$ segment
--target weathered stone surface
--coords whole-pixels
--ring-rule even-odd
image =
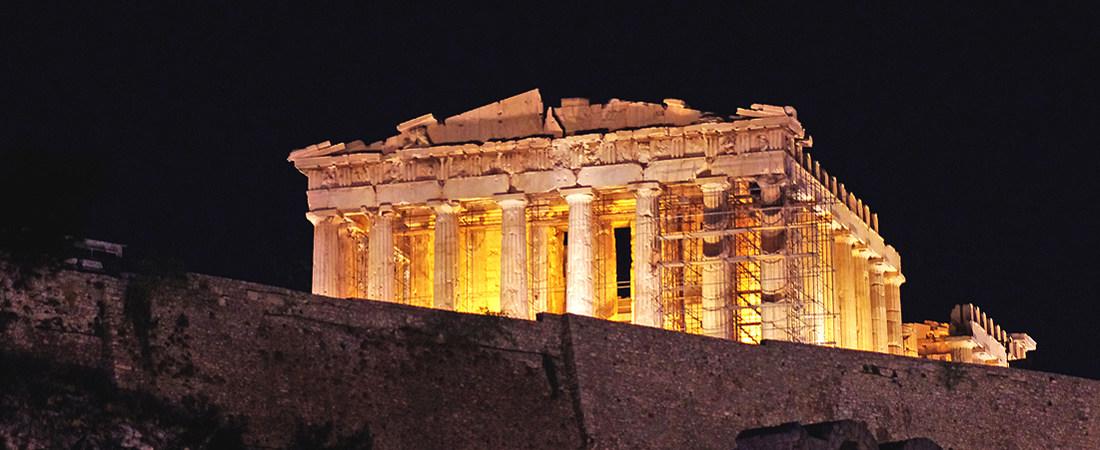
[[[709,166],[710,171],[714,174],[718,174],[736,177],[764,175],[769,174],[784,174],[785,164],[784,152],[776,152],[765,152],[746,154],[717,156]]]
[[[358,187],[338,188],[323,190],[313,190],[307,191],[307,198],[310,210],[336,209],[353,205],[373,207],[378,205],[374,187],[370,186],[356,186]]]
[[[423,181],[419,182],[411,182],[376,186],[378,204],[395,204],[393,205],[420,203],[426,203],[430,200],[440,198],[443,193],[437,181]]]
[[[443,192],[443,196],[450,200],[458,200],[484,198],[490,197],[494,194],[508,192],[509,188],[509,175],[499,174],[489,176],[458,178],[448,180],[444,183]]]
[[[879,448],[875,438],[864,423],[850,420],[842,420],[813,424],[804,426],[798,423],[788,423],[772,427],[765,427],[743,431],[738,435],[736,449],[741,450],[783,450],[792,449],[815,450],[875,450]]]
[[[736,449],[741,450],[787,450],[791,449],[810,450],[856,450],[905,449],[937,450],[941,448],[933,441],[926,438],[916,438],[893,443],[879,444],[865,423],[852,420],[839,420],[806,425],[793,422],[775,426],[745,430],[738,435]]]
[[[427,125],[427,133],[433,144],[454,143],[477,141],[481,142],[493,139],[508,139],[543,134],[544,130],[542,101],[537,88],[448,118],[441,124]]]
[[[564,169],[556,169],[548,171],[540,171],[519,173],[512,176],[512,184],[519,192],[534,193],[539,193],[550,192],[560,188],[574,186],[576,183],[576,178],[572,170]]]
[[[914,438],[901,441],[885,443],[879,445],[879,450],[942,450],[942,447],[929,438]]]
[[[22,289],[5,265],[0,283],[0,350],[107,371],[122,388],[145,392],[170,402],[203,396],[229,414],[247,417],[245,436],[251,446],[285,447],[298,424],[332,424],[334,434],[347,436],[369,430],[378,448],[731,448],[742,430],[798,421],[804,423],[849,419],[865,422],[879,442],[925,437],[949,448],[1100,448],[1100,419],[1092,411],[1100,401],[1100,381],[997,367],[951,364],[889,355],[779,342],[751,345],[575,316],[540,315],[538,322],[462,314],[379,302],[337,300],[251,283],[199,275],[165,279],[130,279],[67,271],[37,279]]]
[[[685,158],[681,159],[656,161],[650,163],[644,170],[644,179],[648,181],[657,181],[665,183],[684,182],[693,180],[695,175],[707,169],[706,158]]]
[[[149,398],[142,393],[122,391],[113,386],[101,370],[70,366],[33,358],[13,356],[0,353],[0,442],[0,448],[11,449],[244,449],[239,430],[233,420],[223,417],[199,399],[186,409]]]
[[[625,101],[613,99],[606,104],[591,104],[585,99],[563,99],[560,107],[553,108],[553,112],[568,135],[593,130],[613,130],[660,125],[683,126],[696,122],[701,116],[702,112],[684,107],[683,102],[670,105],[663,105],[641,102]]]
[[[641,180],[642,176],[642,167],[638,164],[616,164],[614,165],[587,167],[580,169],[577,179],[577,183],[582,186],[587,186],[599,188],[604,187],[613,187],[624,186]]]

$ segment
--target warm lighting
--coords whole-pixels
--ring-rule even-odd
[[[708,115],[675,101],[666,105],[616,101],[602,106],[574,99],[547,110],[537,89],[440,121],[427,114],[397,126],[400,134],[371,144],[325,142],[293,152],[289,158],[309,179],[310,220],[314,223],[314,292],[323,295],[372,299],[479,314],[500,314],[519,319],[534,319],[539,312],[575,314],[757,344],[766,339],[905,354],[900,308],[901,256],[879,236],[877,214],[805,153],[810,143],[792,108],[758,104],[737,110],[737,116]]]

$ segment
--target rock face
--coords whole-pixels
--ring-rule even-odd
[[[251,447],[369,446],[386,448],[732,448],[741,431],[791,422],[812,423],[849,419],[864,422],[877,443],[927,438],[946,448],[1100,448],[1100,420],[1091,412],[1100,401],[1100,382],[1052,374],[933,361],[780,342],[751,345],[576,316],[543,314],[535,321],[466,314],[377,302],[331,299],[258,284],[191,274],[174,277],[112,276],[67,271],[28,277],[0,264],[0,354],[99,373],[111,392],[130,393],[182,411],[215,411],[215,427],[239,430],[244,444]],[[90,429],[111,447],[129,444],[172,448],[197,426],[130,412],[122,406],[96,408],[99,397],[52,383],[61,400],[40,400],[4,385],[0,428],[7,443],[71,447]],[[44,377],[23,373],[26,363],[4,359],[10,377],[27,383]],[[812,425],[804,427],[808,436],[818,436]]]
[[[180,406],[166,404],[146,395],[118,390],[101,371],[81,367],[57,365],[47,361],[0,355],[0,440],[0,449],[69,448],[80,449],[116,448],[131,449],[178,448],[243,448],[242,431],[237,424],[227,421],[213,408],[192,399]]]
[[[923,450],[941,450],[940,446],[927,438],[916,438],[903,441],[879,444],[864,422],[850,420],[842,420],[813,424],[804,426],[795,422],[769,427],[746,430],[738,435],[736,445],[737,450],[785,450],[789,449],[810,450],[867,450],[890,449]]]

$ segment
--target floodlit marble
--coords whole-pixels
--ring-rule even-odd
[[[754,104],[726,117],[693,109],[677,98],[651,103],[613,99],[603,104],[571,97],[549,107],[536,89],[439,120],[429,112],[396,125],[397,134],[374,142],[320,143],[293,151],[287,159],[307,177],[308,217],[314,225],[313,293],[326,296],[373,299],[457,311],[533,319],[538,312],[570,313],[755,343],[771,339],[898,354],[917,354],[911,326],[901,324],[901,257],[880,235],[878,215],[807,153],[813,143],[792,107]],[[997,339],[1007,355],[1025,353],[1027,340]],[[974,355],[971,346],[943,352]],[[986,334],[1008,336],[993,325]]]

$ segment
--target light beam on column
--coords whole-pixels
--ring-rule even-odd
[[[458,205],[451,202],[437,201],[430,204],[435,212],[434,247],[433,307],[438,309],[455,310],[455,293],[457,282],[458,227],[457,222]]]
[[[340,295],[339,272],[344,269],[341,265],[339,231],[342,219],[335,215],[335,211],[328,212],[311,212],[306,214],[307,218],[314,226],[312,294],[335,297]]]
[[[592,214],[591,205],[594,199],[594,191],[590,188],[573,188],[560,191],[569,205],[567,282],[566,291],[566,313],[589,316],[594,316],[594,303],[595,291],[593,269],[593,249],[594,239],[592,227]]]
[[[658,183],[642,183],[634,186],[636,197],[635,228],[633,247],[633,260],[635,273],[633,303],[633,324],[657,327],[663,326],[660,304],[660,279],[657,265],[659,254],[657,245],[659,204],[660,189]]]
[[[391,206],[385,205],[379,207],[373,219],[369,234],[369,260],[368,264],[370,275],[368,282],[368,299],[393,302],[395,270],[394,253],[393,222],[395,214]]]
[[[528,305],[526,205],[527,201],[523,194],[496,195],[495,199],[502,209],[501,242],[501,282],[500,297],[501,311],[506,317],[528,319],[529,311]]]

